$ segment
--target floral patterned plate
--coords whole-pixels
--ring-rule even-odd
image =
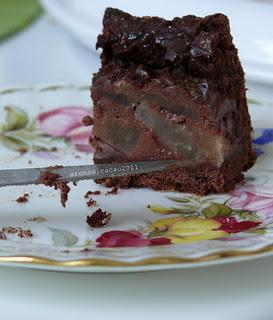
[[[257,150],[258,160],[255,166],[246,173],[246,183],[229,194],[211,195],[204,197],[174,192],[157,192],[147,189],[118,190],[118,194],[107,194],[108,189],[91,181],[82,181],[76,186],[71,185],[71,190],[66,208],[61,207],[58,191],[42,185],[7,187],[0,189],[0,264],[5,265],[64,271],[95,272],[122,272],[194,267],[213,264],[239,261],[273,254],[273,107],[270,101],[272,88],[249,84],[249,101],[254,130],[253,142]],[[92,133],[92,128],[82,126],[82,117],[92,113],[88,87],[80,86],[45,86],[33,88],[20,88],[0,90],[0,169],[57,165],[86,164],[91,163],[93,149],[88,146],[88,138]],[[110,223],[101,228],[91,228],[86,222],[86,217],[99,207],[113,214]],[[84,196],[89,191],[101,191],[96,195],[90,195],[94,201],[89,208],[86,203],[91,199]]]

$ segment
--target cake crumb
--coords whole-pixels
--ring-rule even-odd
[[[33,234],[31,230],[30,229],[26,229],[26,230],[20,228],[20,229],[17,234],[18,237],[23,238],[29,238],[33,237]]]
[[[110,194],[114,195],[118,193],[118,188],[117,187],[113,187],[112,190],[108,191],[105,195],[112,195]]]
[[[90,136],[89,139],[89,144],[94,145],[95,142],[94,137]]]
[[[95,206],[96,206],[97,202],[97,201],[91,198],[87,203],[86,203],[88,207]]]
[[[89,226],[93,228],[98,228],[103,226],[109,223],[110,220],[112,215],[110,212],[103,211],[101,210],[103,209],[99,208],[89,216],[87,216],[86,221]]]
[[[0,231],[0,240],[6,240],[6,236],[4,232],[2,231]]]
[[[29,195],[30,194],[26,193],[24,195],[17,198],[16,201],[18,203],[24,203],[28,202],[28,199]]]
[[[89,197],[90,194],[91,196],[91,191],[87,191],[84,196],[85,199],[88,199]]]
[[[88,199],[90,195],[100,195],[101,193],[101,191],[97,190],[93,191],[87,191],[85,195],[84,194],[84,198]]]
[[[0,233],[2,232],[5,236],[6,238],[6,234],[16,234],[18,237],[23,238],[28,238],[33,237],[33,234],[31,230],[29,229],[23,229],[20,227],[15,227],[10,226],[6,227],[2,227],[2,231],[1,229]]]
[[[28,219],[27,220],[27,221],[40,223],[46,221],[46,218],[45,218],[41,216],[35,216],[35,217]]]
[[[64,208],[66,205],[67,199],[68,201],[68,194],[70,191],[71,190],[67,183],[68,182],[61,182],[63,183],[59,183],[57,187],[60,191],[61,195],[61,203]]]
[[[23,147],[16,150],[22,155],[28,152],[28,148],[25,148]]]
[[[50,167],[45,171],[41,173],[39,179],[39,183],[43,184],[47,186],[54,187],[55,190],[59,189],[60,191],[61,199],[61,203],[64,208],[68,199],[68,194],[71,190],[67,182],[63,181],[59,181],[57,180],[61,177],[60,174],[52,172],[49,170],[60,169],[64,167],[62,166],[53,166],[55,167]]]
[[[85,126],[89,126],[93,125],[93,118],[90,116],[85,116],[82,121],[84,125]]]
[[[85,248],[80,251],[81,252],[91,252],[93,250],[89,248]]]
[[[18,230],[19,229],[11,226],[7,226],[9,227],[4,227],[2,228],[2,232],[10,234],[14,234],[17,233]]]

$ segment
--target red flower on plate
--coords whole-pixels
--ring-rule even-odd
[[[68,106],[54,109],[50,111],[42,113],[38,116],[38,122],[41,130],[45,133],[51,136],[58,137],[62,137],[72,142],[78,150],[87,152],[91,152],[95,150],[90,146],[89,142],[89,138],[92,134],[92,126],[85,127],[82,121],[85,116],[92,116],[91,112],[87,108],[75,106]]]
[[[96,239],[97,243],[97,247],[141,247],[159,245],[165,245],[172,244],[170,240],[166,238],[157,238],[149,239],[145,238],[142,234],[138,232],[133,230],[125,231],[113,230],[115,231],[110,231],[103,233],[100,237]]]
[[[257,227],[262,223],[260,222],[248,221],[244,221],[238,222],[235,217],[219,217],[215,219],[222,224],[221,225],[218,230],[222,230],[228,233],[237,233],[249,230],[253,228]]]

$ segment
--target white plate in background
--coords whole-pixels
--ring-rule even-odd
[[[122,9],[132,14],[139,15],[155,15],[164,17],[170,19],[176,16],[180,16],[191,14],[202,16],[219,12],[225,13],[229,17],[234,41],[239,50],[240,57],[248,79],[268,82],[273,80],[273,5],[266,1],[236,0],[225,1],[213,0],[192,0],[182,1],[176,0],[168,1],[168,5],[164,0],[137,1],[117,0],[105,0],[95,1],[83,0],[79,1],[73,0],[40,0],[48,12],[67,29],[82,43],[90,49],[94,50],[97,36],[101,31],[103,13],[106,7],[110,6]]]

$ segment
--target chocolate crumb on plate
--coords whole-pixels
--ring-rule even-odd
[[[46,220],[47,219],[41,216],[35,216],[35,217],[27,219],[27,221],[41,223],[41,222],[45,222]]]
[[[91,195],[100,195],[101,193],[101,191],[97,190],[93,191],[89,191],[91,192]]]
[[[80,251],[81,252],[91,252],[93,250],[89,248],[85,248]]]
[[[2,231],[0,231],[0,240],[6,240],[6,236],[4,232]]]
[[[19,229],[16,227],[9,226],[7,227],[2,227],[2,232],[9,234],[13,234],[17,233]]]
[[[87,203],[86,203],[88,207],[95,206],[96,206],[97,203],[96,200],[95,200],[91,198]]]
[[[18,203],[24,203],[28,202],[28,199],[29,195],[30,194],[26,193],[24,195],[17,198],[16,201]]]
[[[84,125],[85,126],[89,126],[93,125],[93,121],[92,117],[88,116],[85,116],[82,121]]]
[[[104,211],[100,208],[99,208],[89,216],[87,216],[86,221],[89,226],[93,228],[98,228],[103,226],[109,223],[110,220],[112,215],[110,212]]]
[[[85,199],[88,199],[89,197],[89,195],[93,194],[90,192],[92,191],[87,191],[84,196]]]
[[[68,194],[70,191],[71,190],[67,183],[68,182],[61,182],[63,183],[58,183],[57,185],[57,189],[59,189],[61,194],[61,203],[64,208],[66,205],[66,203],[68,199]]]
[[[23,147],[16,150],[22,155],[28,152],[28,148],[25,148]]]
[[[6,234],[16,234],[18,237],[23,238],[28,238],[33,237],[33,234],[31,230],[29,229],[23,229],[20,227],[15,227],[9,226],[7,227],[2,227],[2,231],[1,229],[0,233],[2,232],[6,237]]]
[[[66,204],[66,203],[68,199],[68,194],[71,190],[67,182],[63,181],[59,181],[57,180],[61,177],[60,174],[49,171],[53,169],[55,169],[54,170],[63,168],[63,166],[55,166],[53,167],[49,167],[47,171],[42,172],[39,178],[39,183],[43,184],[47,186],[54,187],[55,190],[60,190],[61,199],[61,203],[64,208]]]
[[[105,195],[114,195],[118,193],[118,188],[117,187],[113,187],[112,190],[108,191]]]
[[[84,194],[84,198],[87,198],[85,199],[89,198],[90,195],[100,195],[101,193],[101,191],[97,190],[93,191],[87,191],[85,195]]]
[[[26,229],[26,230],[20,228],[20,229],[17,234],[18,237],[23,238],[29,238],[33,237],[33,234],[31,230],[30,229]]]

